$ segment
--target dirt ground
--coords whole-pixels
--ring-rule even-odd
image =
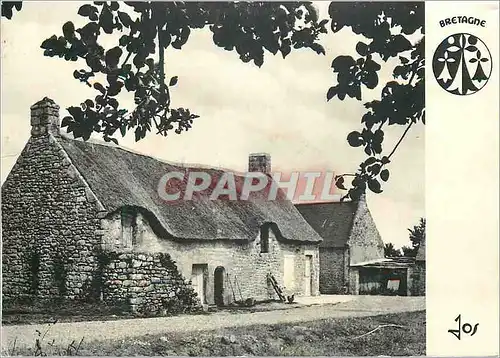
[[[76,342],[73,346],[63,347],[46,343],[41,345],[41,349],[37,351],[32,348],[18,348],[10,352],[13,355],[46,355],[114,356],[421,356],[426,354],[425,324],[426,320],[424,311],[364,317],[333,318],[313,321],[270,325],[257,325],[241,327],[233,327],[216,330],[205,330],[201,332],[171,332],[125,339],[84,342]]]
[[[369,296],[352,296],[352,300],[336,303],[320,303],[299,307],[269,311],[245,312],[238,313],[224,311],[203,315],[165,317],[108,321],[102,321],[59,323],[52,325],[43,324],[2,326],[2,350],[12,346],[15,340],[17,348],[32,347],[39,332],[44,336],[44,342],[52,342],[61,346],[68,346],[72,341],[79,342],[84,338],[85,343],[103,339],[110,340],[130,339],[148,334],[160,334],[190,332],[196,332],[225,329],[233,327],[244,327],[261,324],[270,325],[315,321],[332,318],[361,317],[393,313],[421,311],[425,310],[425,297]]]

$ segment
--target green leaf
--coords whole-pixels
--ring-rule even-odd
[[[61,123],[61,127],[66,127],[70,125],[70,124],[74,122],[74,119],[72,117],[68,116],[67,116],[63,118]]]
[[[291,51],[291,43],[290,39],[284,39],[282,42],[280,49],[281,53],[282,53],[282,57],[285,58]]]
[[[389,178],[389,170],[385,169],[380,172],[380,177],[385,183]]]
[[[385,164],[389,164],[390,163],[390,159],[386,156],[383,156],[381,159],[381,163],[385,165]]]
[[[399,34],[395,36],[394,37],[390,43],[391,50],[397,54],[408,50],[412,49],[413,47],[411,43],[405,36]]]
[[[121,46],[125,46],[129,44],[130,43],[130,39],[128,35],[122,35],[119,40],[119,45]]]
[[[127,13],[119,11],[118,14],[119,19],[123,25],[127,28],[129,28],[132,21],[130,17]]]
[[[90,108],[94,108],[94,102],[92,100],[88,99],[86,100],[84,101],[86,102],[84,102],[86,106]]]
[[[364,56],[366,56],[368,53],[368,47],[365,43],[361,42],[358,42],[356,45],[356,51],[359,55]]]
[[[355,60],[350,56],[338,56],[332,61],[332,65],[331,67],[333,68],[334,72],[343,72],[348,70],[356,64]]]
[[[108,102],[110,106],[114,108],[115,110],[117,109],[119,105],[118,101],[114,98],[108,98]]]
[[[94,88],[101,92],[103,94],[107,93],[106,92],[106,91],[102,84],[101,84],[97,82],[95,83],[94,84]]]
[[[108,34],[112,34],[114,26],[113,18],[113,14],[111,12],[108,7],[104,6],[99,17],[99,24],[102,28],[104,32]]]
[[[97,12],[97,8],[94,7],[94,6],[87,4],[85,4],[80,7],[78,11],[78,15],[85,17],[88,17],[91,13],[96,12]]]
[[[378,74],[375,72],[363,72],[362,77],[361,79],[364,85],[369,89],[373,89],[377,87],[378,83]]]
[[[110,5],[110,9],[113,11],[115,11],[119,9],[119,3],[115,1],[112,1]]]
[[[373,164],[377,162],[377,159],[374,157],[370,157],[365,161],[365,165],[367,165],[368,166]]]
[[[360,133],[356,131],[352,131],[347,137],[347,140],[349,144],[353,147],[358,147],[362,145],[363,144],[363,140]]]
[[[121,48],[117,46],[111,49],[106,52],[105,57],[106,66],[112,69],[116,68],[118,65],[121,56],[123,52]]]
[[[75,29],[74,24],[70,21],[69,21],[65,23],[62,28],[64,36],[68,40],[73,38],[74,36]]]
[[[316,52],[317,54],[321,54],[325,55],[326,53],[324,47],[319,44],[315,43],[312,43],[310,46],[310,48]]]
[[[339,189],[346,190],[346,187],[344,185],[344,177],[343,176],[339,177],[336,181],[336,185]]]
[[[169,84],[169,86],[175,86],[177,84],[178,80],[178,76],[174,76],[170,79]]]
[[[370,179],[367,181],[368,187],[372,192],[377,193],[377,194],[382,192],[380,183],[375,179]]]
[[[379,174],[381,167],[381,165],[379,164],[375,164],[373,165],[369,168],[369,171],[375,176]]]
[[[380,70],[381,68],[381,66],[376,62],[371,59],[367,59],[364,66],[364,70],[368,72],[375,72]]]
[[[337,93],[337,86],[333,87],[330,87],[327,93],[327,101],[331,100]]]

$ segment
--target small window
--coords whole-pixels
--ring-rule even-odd
[[[122,238],[122,243],[124,247],[132,247],[134,242],[134,229],[136,222],[136,215],[135,211],[131,208],[124,207],[121,211],[121,216]]]
[[[269,253],[269,225],[267,225],[265,224],[261,226],[260,238],[262,239],[260,241],[261,251],[259,252],[264,253]]]

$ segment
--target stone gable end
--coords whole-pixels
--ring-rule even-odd
[[[95,251],[99,246],[101,239],[98,231],[100,224],[97,214],[104,209],[52,134],[46,133],[39,135],[32,135],[2,187],[3,295],[7,299],[23,296],[78,298],[97,293],[92,291],[97,279],[93,274],[96,268]]]
[[[377,259],[384,259],[384,244],[369,210],[364,197],[359,203],[355,215],[349,239],[350,265]]]

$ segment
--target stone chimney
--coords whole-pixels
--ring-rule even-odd
[[[248,171],[251,172],[261,172],[266,174],[270,174],[271,172],[271,159],[270,154],[266,153],[251,153],[249,156],[249,164]]]
[[[31,111],[31,127],[32,125],[31,134],[33,136],[41,136],[46,135],[50,133],[55,136],[60,136],[60,124],[59,111],[60,107],[52,100],[46,97],[45,97],[30,107]]]

